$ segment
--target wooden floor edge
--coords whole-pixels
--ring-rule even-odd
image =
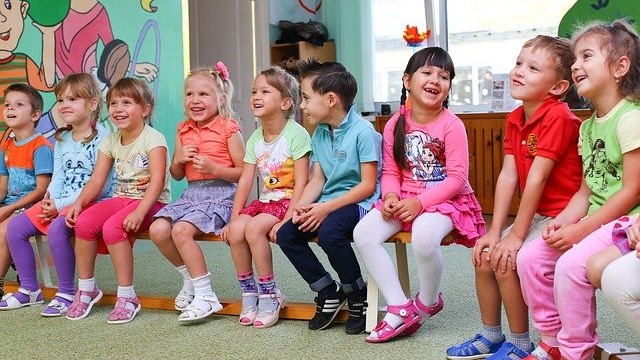
[[[280,318],[298,320],[310,320],[315,313],[316,305],[311,303],[287,302],[285,306],[280,313]],[[167,310],[177,312],[174,307],[174,299],[151,295],[138,295],[142,308],[147,309]],[[216,314],[239,316],[242,308],[240,299],[231,299],[221,298],[220,301],[224,308]],[[114,305],[116,301],[116,295],[105,291],[103,297],[98,303],[102,305]],[[42,291],[45,299],[52,299],[57,291],[55,288],[49,288],[41,286]],[[14,282],[7,282],[4,287],[5,293],[18,291],[18,284]],[[341,310],[335,320],[346,321],[348,314],[348,310]]]

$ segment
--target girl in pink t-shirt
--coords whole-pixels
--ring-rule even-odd
[[[419,329],[423,318],[433,316],[443,308],[443,301],[439,291],[443,268],[442,254],[439,248],[443,238],[455,229],[457,242],[470,248],[485,231],[481,209],[468,182],[468,169],[469,159],[466,132],[462,121],[445,108],[454,72],[453,62],[445,50],[437,47],[429,47],[416,52],[410,59],[404,72],[400,111],[388,121],[384,129],[383,140],[382,200],[358,224],[354,230],[354,240],[366,266],[378,285],[388,304],[387,314],[366,339],[369,342],[385,342],[401,334],[410,335]],[[420,289],[414,300],[407,298],[402,289],[392,261],[383,246],[385,240],[400,230],[412,231],[412,245],[417,266]],[[405,103],[408,92],[412,107],[406,110]]]
[[[162,253],[183,277],[183,286],[175,300],[175,309],[181,311],[178,321],[193,321],[201,319],[223,309],[212,289],[211,280],[201,248],[195,243],[194,236],[210,233],[219,234],[230,219],[236,185],[242,171],[244,152],[244,143],[237,124],[232,118],[231,100],[233,88],[226,67],[219,61],[212,69],[204,68],[191,71],[184,82],[184,106],[188,119],[179,124],[175,150],[170,169],[171,176],[178,181],[187,178],[189,185],[180,198],[157,213],[149,231],[150,237]]]

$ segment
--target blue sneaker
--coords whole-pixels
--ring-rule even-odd
[[[489,357],[488,356],[487,360],[514,360],[523,359],[527,357],[529,353],[516,346],[512,342],[505,341],[502,345],[499,350]]]
[[[447,358],[451,360],[474,359],[483,359],[492,355],[498,351],[505,342],[504,336],[498,343],[494,343],[480,334],[476,334],[473,338],[462,343],[448,348],[446,352]],[[490,350],[486,353],[479,350],[473,343],[476,341],[482,343]]]

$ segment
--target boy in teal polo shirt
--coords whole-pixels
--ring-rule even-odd
[[[358,221],[369,211],[380,194],[379,176],[381,171],[381,135],[375,131],[372,125],[357,114],[352,104],[357,91],[357,82],[342,64],[331,62],[321,63],[312,59],[300,64],[302,99],[301,110],[311,125],[318,125],[312,137],[312,176],[295,208],[292,219],[283,225],[277,233],[277,243],[313,291],[318,292],[316,313],[309,323],[309,330],[320,330],[326,328],[334,319],[340,309],[348,302],[349,312],[346,328],[347,334],[359,334],[365,331],[366,297],[366,285],[362,277],[359,265],[351,245],[353,230]],[[318,236],[318,245],[326,253],[331,265],[338,274],[340,284],[336,283],[317,258],[307,242],[314,236]]]

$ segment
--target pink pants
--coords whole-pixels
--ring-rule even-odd
[[[75,227],[75,233],[77,238],[90,241],[96,241],[102,237],[106,246],[129,240],[129,234],[125,230],[123,224],[126,217],[136,209],[141,200],[137,199],[115,197],[104,200],[84,210],[77,219]],[[140,231],[148,230],[153,220],[153,215],[166,205],[157,201],[148,212],[145,217],[140,227]]]
[[[540,237],[523,246],[517,257],[517,269],[521,284],[523,296],[530,310],[534,325],[540,333],[542,341],[552,346],[559,346],[563,357],[569,359],[592,359],[594,349],[599,340],[596,330],[596,312],[595,289],[587,279],[586,270],[586,263],[591,256],[613,244],[612,231],[615,223],[629,224],[635,222],[635,218],[625,216],[602,226],[566,252],[562,253],[551,247]]]

